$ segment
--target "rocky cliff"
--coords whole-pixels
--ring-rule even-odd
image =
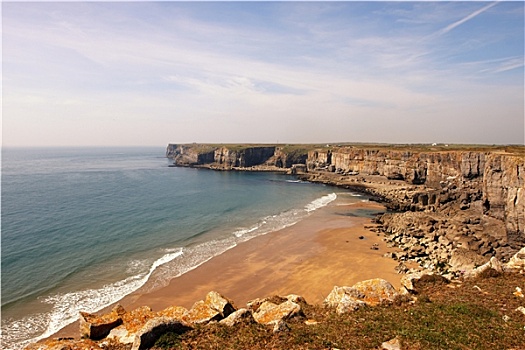
[[[525,224],[525,159],[523,153],[511,153],[483,151],[455,151],[421,152],[372,149],[341,148],[333,150],[311,150],[308,155],[307,166],[309,171],[326,170],[344,175],[381,176],[389,180],[401,180],[408,184],[421,185],[409,198],[396,198],[392,195],[386,195],[399,203],[398,210],[434,210],[451,202],[458,204],[459,208],[465,210],[478,201],[482,200],[484,214],[504,222],[508,236],[513,240],[524,238]]]
[[[300,147],[281,146],[269,145],[214,145],[192,144],[188,145],[174,144],[169,144],[166,153],[167,158],[173,159],[175,165],[180,166],[205,167],[220,170],[244,170],[247,168],[257,167],[253,170],[284,170],[289,169],[295,164],[306,164],[308,155],[308,151]]]
[[[486,154],[482,152],[463,152],[453,151],[429,152],[403,151],[383,149],[360,149],[352,147],[323,150],[313,150],[309,152],[307,163],[309,170],[328,169],[338,173],[347,174],[380,175],[392,180],[402,180],[414,184],[425,184],[429,186],[438,188],[444,182],[460,177],[471,180],[483,176]]]
[[[450,260],[450,254],[441,253],[442,249],[461,252],[462,257],[473,252],[487,258],[493,255],[505,260],[525,244],[525,146],[506,147],[490,146],[442,146],[432,147],[421,145],[342,145],[338,146],[300,145],[177,145],[169,144],[166,155],[178,166],[192,166],[226,170],[281,170],[300,169],[306,172],[300,176],[306,180],[334,185],[368,193],[386,203],[389,208],[396,212],[405,212],[405,215],[387,214],[382,220],[384,232],[396,232],[400,237],[392,237],[391,243],[413,251],[414,241],[405,237],[428,238],[428,243],[414,256],[425,260],[421,256],[443,257]],[[442,264],[442,259],[432,258],[431,265]],[[413,224],[424,220],[420,228]],[[410,253],[403,260],[414,258]],[[423,217],[415,216],[419,212],[425,213]],[[438,246],[438,236],[443,236]]]

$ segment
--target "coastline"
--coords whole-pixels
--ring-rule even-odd
[[[352,285],[359,281],[374,278],[383,278],[392,283],[395,287],[399,287],[400,277],[395,271],[396,262],[383,256],[388,250],[386,245],[378,235],[366,228],[370,226],[371,218],[360,216],[362,212],[380,212],[386,210],[383,205],[373,202],[362,202],[351,204],[342,204],[337,200],[327,206],[317,210],[308,217],[289,227],[253,238],[213,258],[194,269],[178,277],[172,279],[167,286],[151,291],[142,288],[126,296],[118,302],[128,311],[147,305],[156,311],[172,306],[181,306],[189,308],[197,301],[202,299],[211,290],[217,291],[233,301],[237,307],[241,307],[252,299],[275,295],[299,294],[312,304],[321,304],[324,299],[335,286]],[[65,337],[78,337],[78,321],[67,326],[48,338]],[[111,309],[113,305],[100,311],[100,315]],[[369,249],[375,244],[379,246],[378,250]]]

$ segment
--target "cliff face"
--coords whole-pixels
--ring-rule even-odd
[[[263,164],[269,160],[275,153],[275,147],[249,147],[237,150],[232,150],[226,147],[220,147],[214,151],[214,158],[212,163],[216,163],[221,168],[230,169],[236,167],[250,167]]]
[[[391,179],[404,180],[413,184],[425,184],[432,187],[439,187],[440,183],[462,176],[467,179],[473,179],[483,175],[485,159],[485,154],[476,152],[436,152],[428,153],[424,152],[396,151],[347,148],[343,148],[335,150],[314,150],[309,152],[307,164],[309,170],[326,169],[331,168],[338,173],[357,173],[365,175],[380,175]]]
[[[525,231],[525,164],[524,157],[498,154],[491,154],[487,156],[483,172],[482,192],[483,208],[485,214],[504,221],[509,238],[516,239],[523,236]]]
[[[319,148],[304,146],[265,146],[183,145],[170,144],[167,149],[166,156],[174,160],[175,164],[181,166],[200,166],[223,170],[236,169],[270,170],[289,169],[295,164],[305,164],[311,180],[324,178],[321,182],[337,184],[362,182],[347,187],[366,190],[392,203],[391,208],[403,211],[445,211],[449,213],[462,210],[475,209],[487,216],[502,222],[505,227],[507,240],[512,241],[525,241],[525,160],[522,149],[508,153],[501,149],[477,150],[473,148],[456,149],[422,150],[415,147],[400,150],[386,147],[325,147]],[[388,191],[380,186],[381,178],[396,185]],[[339,176],[336,181],[332,179],[335,175]]]
[[[243,168],[258,167],[260,171],[264,168],[289,169],[295,164],[305,164],[308,157],[307,150],[294,148],[289,150],[284,147],[274,146],[245,146],[199,145],[201,144],[187,145],[171,144],[167,146],[166,157],[174,160],[175,165],[180,166],[208,167],[214,169],[227,170]]]
[[[513,241],[519,237],[524,238],[525,226],[525,160],[522,154],[510,154],[491,152],[459,151],[425,152],[396,151],[347,148],[332,150],[311,150],[307,161],[308,171],[331,170],[341,174],[354,175],[379,175],[391,180],[402,180],[413,185],[425,185],[424,194],[418,193],[411,199],[417,210],[436,209],[437,205],[458,200],[465,210],[469,204],[482,198],[484,214],[504,222],[509,240]]]
[[[166,157],[175,160],[176,165],[183,166],[195,166],[209,163],[213,162],[214,158],[214,150],[208,147],[203,147],[200,145],[179,145],[171,144],[167,146]]]

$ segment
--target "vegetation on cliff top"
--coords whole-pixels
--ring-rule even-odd
[[[318,144],[225,144],[202,143],[184,144],[184,145],[192,148],[199,153],[203,153],[210,152],[222,147],[227,148],[232,151],[241,151],[247,148],[256,147],[280,147],[286,153],[306,153],[311,150],[320,149],[354,148],[361,149],[371,149],[412,152],[432,152],[465,151],[490,152],[525,155],[525,146],[521,145],[485,145],[463,144],[452,144],[448,145],[444,144],[393,144],[371,143],[346,143]]]
[[[182,335],[166,334],[157,341],[156,349],[336,349],[377,349],[384,342],[396,337],[402,342],[402,349],[525,349],[525,315],[515,309],[525,305],[525,300],[513,294],[517,286],[524,287],[524,275],[515,273],[487,277],[483,279],[468,280],[460,284],[443,285],[432,281],[423,286],[417,286],[421,289],[414,304],[402,299],[394,305],[363,309],[356,312],[339,315],[332,310],[319,306],[303,305],[305,318],[289,321],[290,330],[274,334],[271,327],[253,323],[246,323],[231,327],[218,324],[200,326]],[[305,325],[305,319],[315,320],[319,323],[312,325]]]

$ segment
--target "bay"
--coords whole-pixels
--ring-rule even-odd
[[[12,148],[2,149],[2,233],[1,237],[2,289],[2,340],[4,349],[18,349],[28,342],[50,335],[77,318],[78,311],[95,312],[139,288],[153,289],[164,285],[171,279],[186,272],[243,241],[293,224],[337,198],[333,188],[298,181],[293,177],[280,174],[249,172],[226,172],[170,167],[163,148],[129,148]]]

